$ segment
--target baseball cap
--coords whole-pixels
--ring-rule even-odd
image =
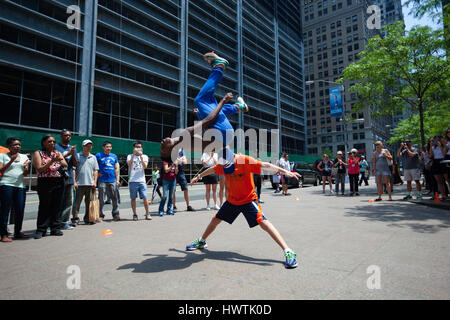
[[[354,147],[351,151],[351,153],[357,153],[357,149],[354,149]]]
[[[338,151],[337,154],[340,155],[338,154],[342,155],[343,154],[342,151]]]
[[[93,143],[91,140],[87,139],[82,142],[82,146],[84,146],[90,143],[90,144],[94,144]]]

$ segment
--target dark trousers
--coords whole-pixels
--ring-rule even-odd
[[[26,196],[26,188],[21,188],[9,186],[0,186],[0,199],[1,203],[0,220],[0,234],[2,237],[8,235],[7,226],[8,224],[9,214],[12,208],[14,208],[15,217],[14,222],[14,235],[18,235],[21,232],[24,215],[25,202]]]
[[[39,199],[39,204],[37,222],[37,232],[45,233],[48,227],[50,227],[52,231],[61,229],[61,223],[59,215],[62,204],[62,200],[64,189],[64,182],[63,178],[38,178],[38,182],[37,187]]]
[[[262,184],[262,180],[261,175],[257,175],[255,174],[253,178],[254,178],[255,188],[256,186],[256,191],[258,198],[259,200],[260,198]]]
[[[367,176],[366,177],[367,172],[362,172],[359,174],[361,174],[359,182],[359,185],[361,185],[364,180],[366,186],[368,185],[368,181]]]
[[[358,174],[349,174],[350,191],[351,193],[358,192]]]
[[[89,222],[89,209],[91,197],[92,190],[96,191],[91,187],[93,186],[78,186],[78,188],[76,191],[76,199],[72,209],[72,222],[76,222],[80,220],[78,216],[82,200],[83,200],[84,197],[85,203],[85,212],[83,220],[85,222]]]
[[[59,218],[63,223],[67,223],[69,221],[71,210],[72,212],[73,198],[73,184],[68,184],[67,182],[64,186],[64,190],[62,198],[62,206],[60,210],[59,217]]]

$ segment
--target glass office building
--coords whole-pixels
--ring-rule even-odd
[[[20,136],[35,137],[42,136],[29,133],[58,131],[65,127],[81,137],[95,137],[117,141],[141,140],[152,147],[151,155],[157,156],[160,139],[170,135],[174,129],[194,124],[193,100],[208,77],[210,69],[203,60],[203,53],[213,50],[231,62],[216,93],[219,100],[227,92],[243,96],[250,108],[249,113],[237,113],[229,119],[236,129],[280,129],[280,149],[295,155],[305,155],[306,128],[301,29],[300,1],[226,0],[95,0],[91,1],[73,0],[18,0],[0,2],[0,99],[2,108],[1,131]],[[80,28],[69,28],[74,21],[80,23]],[[77,8],[81,11],[78,19]]]

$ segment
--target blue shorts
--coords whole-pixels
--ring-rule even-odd
[[[184,191],[188,189],[188,185],[187,180],[184,174],[184,173],[182,174],[178,174],[176,178],[177,183],[180,185],[182,191]]]
[[[257,226],[260,222],[267,219],[263,214],[258,202],[259,201],[255,201],[242,205],[234,205],[226,201],[215,215],[214,217],[224,221],[230,224],[232,224],[239,214],[242,213],[245,217],[250,228]]]
[[[140,199],[144,199],[147,198],[147,187],[146,183],[142,182],[131,182],[129,183],[130,199],[135,199],[137,198],[137,194],[139,191],[139,195]]]

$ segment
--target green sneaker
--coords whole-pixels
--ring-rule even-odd
[[[229,63],[227,60],[219,56],[213,51],[211,52],[209,52],[204,55],[204,60],[213,68],[220,66],[223,66],[224,70],[225,69],[228,67]]]
[[[198,249],[202,249],[207,248],[207,244],[205,240],[201,240],[200,238],[197,238],[190,244],[186,246],[186,250],[188,251],[192,251]]]
[[[291,251],[287,251],[289,252],[285,253],[285,260],[286,258],[285,267],[288,268],[296,268],[298,265],[296,258],[296,253]]]
[[[421,193],[417,193],[416,198],[418,200],[422,200],[423,198],[422,199],[422,194]]]
[[[243,112],[242,111],[246,112],[248,111],[248,107],[246,103],[244,101],[242,97],[238,97],[236,103],[236,104],[238,107],[239,112]]]

